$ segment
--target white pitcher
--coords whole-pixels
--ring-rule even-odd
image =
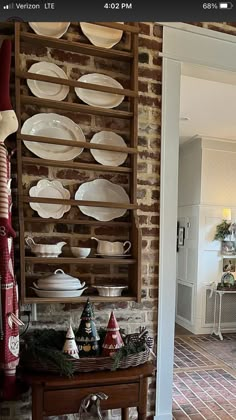
[[[90,238],[96,240],[98,244],[97,247],[97,254],[108,255],[122,255],[127,254],[131,247],[131,241],[119,242],[118,241],[114,242],[104,240],[100,240],[94,237]]]

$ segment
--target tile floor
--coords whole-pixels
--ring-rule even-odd
[[[224,363],[224,352],[216,352],[218,356],[207,351],[207,348],[202,348],[202,344],[208,341],[212,344],[216,339],[218,346],[226,346],[228,342],[231,346],[235,344],[236,350],[236,335],[228,335],[223,342],[219,342],[219,340],[209,336],[205,337],[181,335],[176,337],[175,344],[174,378],[173,393],[173,419],[178,420],[187,419],[204,420],[220,419],[224,420],[231,419],[236,419],[236,370]],[[236,355],[229,350],[228,357],[236,359]]]

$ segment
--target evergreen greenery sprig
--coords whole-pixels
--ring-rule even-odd
[[[223,220],[221,223],[216,226],[216,232],[214,238],[214,240],[224,240],[227,236],[231,234],[231,231],[229,229],[231,225],[231,222],[228,223],[226,220]]]

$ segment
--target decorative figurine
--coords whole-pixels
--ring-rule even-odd
[[[88,297],[88,299],[82,313],[81,317],[81,321],[78,330],[76,334],[76,342],[78,346],[79,352],[79,357],[94,357],[98,355],[99,351],[98,340],[99,342],[100,338],[97,332],[96,326],[94,320],[94,316],[93,307]]]
[[[119,326],[113,311],[112,310],[110,317],[107,327],[107,331],[103,344],[102,348],[103,346],[102,356],[110,356],[122,347],[124,346],[124,343],[122,339],[121,335],[119,331]]]
[[[95,394],[90,394],[81,401],[81,403],[79,411],[79,420],[103,420],[104,418],[102,415],[100,407],[100,401],[108,398],[108,396],[102,392],[99,392]]]
[[[77,359],[79,358],[78,349],[75,340],[75,336],[72,328],[71,325],[70,325],[66,335],[66,339],[65,343],[63,347],[63,353],[69,354],[70,356],[75,358]]]

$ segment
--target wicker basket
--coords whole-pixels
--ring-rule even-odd
[[[72,362],[74,369],[74,373],[89,372],[95,371],[110,370],[114,370],[114,358],[110,357],[104,357],[84,358],[76,359],[67,357]],[[149,358],[150,352],[147,348],[147,350],[134,354],[129,355],[121,360],[117,368],[120,369],[124,369],[137,366],[146,363]],[[38,372],[45,372],[55,374],[59,373],[58,367],[48,361],[45,363],[40,363],[39,360],[29,359],[24,362],[23,368],[31,371]]]

